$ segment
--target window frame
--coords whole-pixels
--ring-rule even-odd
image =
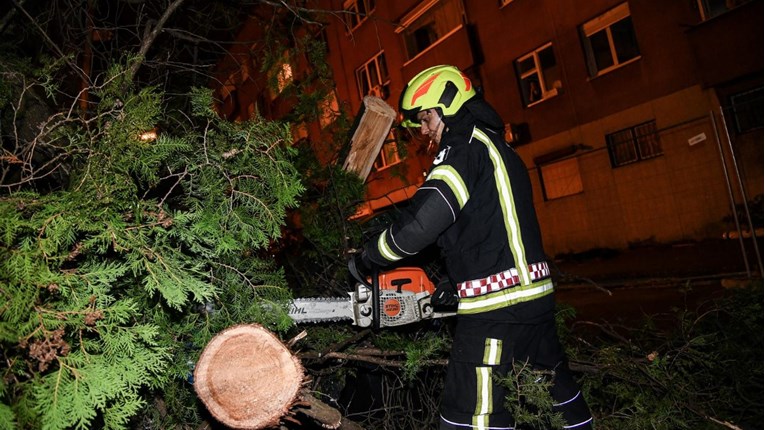
[[[551,88],[547,88],[548,85],[546,81],[539,54],[549,48],[552,50],[552,55],[556,62],[554,67],[558,68],[558,62],[552,42],[547,43],[520,57],[514,61],[514,65],[520,89],[520,93],[524,107],[530,107],[554,97],[558,95],[558,89],[562,87],[560,78],[554,81]],[[540,87],[540,98],[535,100],[531,100],[530,95],[525,86],[525,80],[534,75],[538,76],[536,81]],[[523,72],[521,69],[521,63],[529,59],[533,59],[534,64],[533,68]],[[556,81],[559,85],[554,85]]]
[[[416,7],[404,16],[400,21],[394,33],[401,34],[404,45],[404,51],[406,58],[405,65],[432,49],[464,26],[466,22],[466,14],[463,0],[424,0]],[[457,25],[439,35],[426,46],[414,53],[410,52],[410,39],[416,31],[427,27],[427,19],[438,10],[437,7],[444,7],[448,2],[453,2],[458,14]]]
[[[378,172],[389,168],[402,162],[404,159],[399,152],[398,140],[394,129],[391,129],[387,137],[383,143],[381,149],[374,162],[372,167],[373,171]],[[389,155],[392,156],[390,160]]]
[[[716,17],[724,14],[738,7],[752,0],[737,0],[731,5],[729,4],[729,0],[716,0],[717,4],[711,5],[710,2],[714,0],[696,0],[696,5],[702,22],[707,21]]]
[[[640,51],[631,12],[628,3],[624,2],[596,17],[587,21],[579,27],[587,67],[590,79],[604,75],[638,60],[642,57]],[[613,27],[628,19],[630,20],[630,27],[633,45],[630,49],[634,49],[635,55],[622,61],[619,60],[619,54],[613,34]],[[605,30],[606,40],[608,45],[611,63],[610,65],[600,69],[597,63],[596,52],[593,46],[591,37],[601,32]]]
[[[361,26],[375,10],[376,6],[376,0],[346,0],[343,6],[343,10],[345,14],[344,21],[348,33],[351,33]],[[359,3],[363,6],[365,12],[359,12]]]
[[[389,87],[391,82],[390,73],[387,66],[387,62],[385,58],[385,51],[381,50],[359,67],[355,71],[357,91],[360,99],[367,95],[374,95],[386,100],[390,93]],[[377,77],[377,82],[373,84],[370,72],[370,64],[374,67],[375,76]],[[365,81],[368,87],[368,91],[364,91],[364,86],[362,81]]]
[[[579,160],[578,156],[570,156],[536,165],[544,200],[547,201],[558,199],[583,193],[584,189]],[[569,173],[575,173],[569,177],[574,177],[578,180],[573,188],[564,188],[556,185],[560,183],[560,179],[548,176],[553,172],[549,169],[560,168],[569,168]],[[573,165],[572,169],[569,165]]]
[[[664,154],[655,120],[650,120],[610,133],[606,134],[606,144],[612,168],[622,167],[662,156]],[[620,159],[624,153],[625,149],[632,155],[631,159]],[[617,141],[617,137],[626,133],[629,133],[630,138]],[[649,152],[641,150],[646,146],[646,142],[654,150]],[[647,132],[643,132],[644,128],[651,129]]]
[[[763,86],[738,92],[729,96],[729,105],[728,110],[735,126],[735,130],[739,135],[763,128]],[[747,97],[751,95],[755,97]]]

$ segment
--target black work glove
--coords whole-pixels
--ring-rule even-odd
[[[448,277],[443,277],[438,283],[430,302],[434,307],[449,308],[455,308],[459,301],[456,288],[450,281]]]
[[[359,282],[366,285],[369,285],[367,278],[371,276],[375,268],[374,264],[368,258],[366,251],[363,251],[351,254],[348,263],[349,273]]]

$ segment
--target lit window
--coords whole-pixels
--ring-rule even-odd
[[[599,76],[640,57],[628,4],[624,3],[596,18],[585,23],[580,29],[582,36],[590,77]]]
[[[580,193],[583,191],[582,181],[579,167],[578,158],[574,157],[539,166],[539,171],[545,200],[550,200]]]
[[[374,95],[387,100],[390,93],[389,91],[390,77],[388,71],[384,53],[382,51],[362,66],[356,70],[356,74],[359,96],[362,98],[367,95]]]
[[[336,95],[334,91],[330,91],[325,98],[320,104],[319,107],[320,113],[319,120],[321,128],[323,128],[335,121],[339,114],[339,106]]]
[[[352,31],[367,19],[368,15],[372,13],[375,8],[375,0],[349,0],[345,2],[344,7],[345,21],[348,31]]]
[[[392,129],[388,136],[384,142],[380,153],[374,163],[374,169],[378,171],[397,163],[401,161],[396,138]]]
[[[416,8],[401,20],[400,26],[397,32],[403,32],[408,59],[411,59],[448,36],[455,30],[461,27],[465,20],[462,0],[443,0],[439,2],[429,1],[423,2],[421,7]]]
[[[558,90],[561,86],[560,73],[553,50],[552,43],[547,44],[522,57],[515,62],[516,71],[520,83],[524,105],[529,106],[541,101],[557,95]]]
[[[763,88],[761,87],[756,89],[743,92],[734,95],[730,97],[731,110],[737,132],[741,133],[757,129],[763,128]]]
[[[742,4],[749,2],[751,0],[696,0],[698,9],[701,15],[701,20],[707,20],[716,17]]]
[[[654,120],[606,135],[609,156],[613,167],[617,167],[656,157],[663,154],[659,137]]]

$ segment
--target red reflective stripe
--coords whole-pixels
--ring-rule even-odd
[[[415,91],[412,97],[410,104],[413,108],[415,105],[415,101],[420,97],[424,95],[428,92],[430,87],[435,80],[441,73],[437,73],[421,84]]]
[[[520,284],[520,278],[517,274],[517,269],[513,268],[484,278],[462,282],[458,284],[459,297],[473,297],[508,288],[512,288]],[[550,276],[550,271],[547,262],[541,262],[528,265],[531,281],[536,281]]]

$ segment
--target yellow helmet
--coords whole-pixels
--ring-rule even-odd
[[[399,105],[404,118],[401,125],[405,127],[420,127],[416,116],[420,111],[438,107],[444,117],[450,117],[456,114],[465,103],[475,96],[476,92],[469,78],[456,67],[448,65],[439,65],[424,70],[411,79],[402,92]]]

